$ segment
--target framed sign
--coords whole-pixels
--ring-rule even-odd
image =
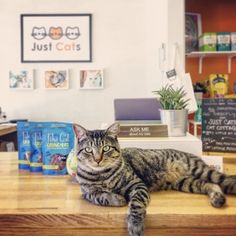
[[[52,69],[50,70],[45,70],[44,73],[45,89],[50,89],[48,90],[56,89],[54,90],[68,89],[69,87],[69,78],[68,76],[69,74],[67,69],[63,69],[57,70]]]
[[[92,62],[92,36],[91,32],[92,22],[92,14],[21,14],[21,62],[26,63],[39,62]]]
[[[104,81],[103,70],[101,69],[91,69],[89,70],[80,70],[79,87],[81,89],[103,89],[104,87]]]
[[[34,77],[33,79],[34,72],[33,70],[19,69],[15,70],[10,70],[9,73],[9,88],[12,90],[33,90],[34,88]]]
[[[236,153],[236,99],[229,99],[216,98],[214,99],[203,99],[202,112],[202,134],[203,152],[221,152],[225,153],[228,152],[232,153]]]

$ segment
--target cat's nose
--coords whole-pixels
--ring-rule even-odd
[[[98,165],[102,160],[102,156],[100,155],[96,155],[94,158],[95,162],[97,162]]]

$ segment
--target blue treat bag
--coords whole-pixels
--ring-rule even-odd
[[[30,128],[31,146],[30,167],[30,171],[33,172],[42,172],[42,131],[45,124],[46,123],[40,122],[31,122],[30,124]]]
[[[29,170],[30,166],[31,145],[30,132],[30,123],[28,122],[17,122],[17,133],[18,151],[18,163],[19,169]]]
[[[75,139],[72,124],[66,123],[50,123],[52,124],[47,124],[43,130],[43,140],[42,144],[43,160],[43,174],[50,175],[63,175],[67,174],[66,161],[69,154],[74,148]]]

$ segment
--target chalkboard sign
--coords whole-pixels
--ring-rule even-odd
[[[202,133],[203,151],[222,152],[227,152],[236,153],[236,99],[203,99],[202,108]]]

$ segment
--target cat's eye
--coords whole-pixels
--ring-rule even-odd
[[[106,152],[108,152],[110,150],[110,146],[106,145],[103,147],[103,151]]]
[[[90,147],[86,147],[85,150],[87,153],[92,153],[92,148]]]

